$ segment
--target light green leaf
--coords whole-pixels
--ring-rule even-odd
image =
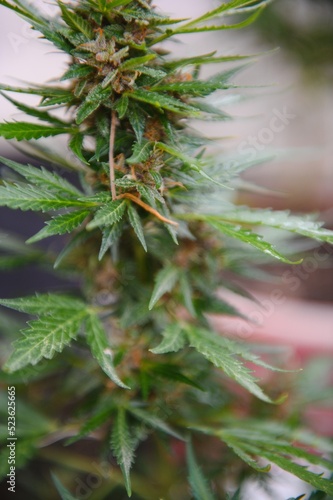
[[[87,225],[87,229],[90,230],[102,226],[108,226],[120,221],[124,214],[126,209],[127,203],[124,199],[119,201],[112,201],[108,203],[96,212],[94,219]]]
[[[115,223],[111,226],[109,227],[103,228],[103,233],[101,245],[98,258],[102,261],[102,259],[109,248],[118,240],[122,233],[123,228],[123,224],[121,222],[119,223]]]
[[[34,296],[12,299],[0,299],[0,305],[22,312],[34,315],[41,315],[61,312],[62,310],[75,311],[79,311],[85,308],[86,304],[82,301],[68,295],[60,294],[37,294]]]
[[[76,198],[83,195],[77,188],[64,178],[59,175],[55,172],[51,172],[42,167],[41,168],[37,168],[30,165],[24,165],[0,156],[0,162],[9,167],[26,179],[28,182],[44,189],[46,188],[51,191],[66,197]]]
[[[239,446],[237,440],[235,440],[230,437],[223,436],[223,440],[228,446],[230,448],[234,451],[234,453],[252,468],[258,472],[269,472],[271,468],[269,464],[265,466],[260,466],[258,462],[252,458],[252,456]]]
[[[29,323],[29,328],[22,331],[23,337],[13,343],[14,351],[5,364],[4,370],[11,373],[30,364],[35,365],[43,358],[52,359],[56,352],[61,352],[78,334],[82,323],[87,314],[86,309],[73,310],[65,309],[52,316],[45,316]]]
[[[77,110],[76,121],[77,124],[80,124],[91,114],[105,101],[110,97],[111,91],[110,87],[104,88],[102,84],[98,84],[91,90],[85,99],[83,103],[79,106]]]
[[[123,96],[115,103],[114,107],[118,113],[118,115],[119,119],[123,119],[126,113],[128,108],[129,100],[127,96]]]
[[[65,21],[67,25],[75,31],[80,31],[89,40],[94,38],[94,33],[92,28],[89,22],[83,18],[76,12],[72,12],[66,5],[61,2],[57,2],[61,10],[63,20]]]
[[[113,382],[123,388],[128,389],[130,388],[120,380],[115,370],[113,363],[113,353],[110,345],[107,339],[104,328],[100,320],[94,314],[90,314],[86,322],[87,341],[91,349],[92,354],[99,364],[104,372],[108,375]]]
[[[61,78],[61,81],[68,80],[66,79],[71,79],[82,78],[89,75],[95,71],[92,67],[85,64],[71,64],[69,68],[64,74]]]
[[[85,219],[90,213],[89,211],[85,210],[81,210],[79,211],[73,212],[62,215],[57,216],[46,222],[46,226],[40,231],[32,237],[27,240],[27,243],[33,243],[40,240],[54,235],[58,235],[67,233],[71,232],[79,226],[80,226]]]
[[[24,140],[38,139],[43,137],[47,137],[70,133],[73,129],[64,126],[60,127],[41,125],[32,123],[24,122],[14,122],[10,123],[4,123],[0,124],[0,135],[6,139],[15,139],[19,141]]]
[[[128,109],[128,117],[137,139],[138,143],[141,143],[143,135],[145,129],[146,119],[146,115],[136,103],[133,103]]]
[[[186,307],[190,314],[194,317],[196,316],[196,312],[194,306],[192,298],[193,294],[193,291],[190,283],[185,272],[181,274],[179,283],[180,285],[180,291],[182,295],[185,307]]]
[[[315,221],[313,216],[299,216],[291,215],[289,211],[275,211],[260,209],[241,208],[233,211],[223,213],[219,218],[220,220],[249,225],[260,225],[277,228],[315,239],[315,240],[333,243],[333,231],[322,228],[323,223]]]
[[[179,275],[179,269],[170,265],[168,265],[159,271],[155,279],[155,284],[149,304],[149,310],[151,310],[162,296],[166,293],[171,291],[177,282]]]
[[[259,9],[256,11],[245,20],[236,24],[210,25],[199,27],[190,27],[192,26],[176,29],[173,34],[184,34],[193,33],[208,32],[225,30],[238,29],[244,28],[254,23],[260,14],[262,9]]]
[[[125,94],[131,99],[137,100],[151,105],[159,109],[163,109],[188,116],[199,116],[200,112],[193,106],[187,104],[175,98],[161,93],[155,92],[150,91],[142,89],[136,89],[135,91]]]
[[[97,410],[92,416],[86,419],[78,434],[68,439],[65,444],[69,445],[79,440],[83,437],[87,436],[102,425],[107,421],[110,420],[115,408],[115,402],[111,403],[105,403],[102,408]]]
[[[148,160],[149,156],[150,157],[153,150],[153,143],[152,143],[148,141],[143,141],[140,143],[135,143],[132,156],[126,160],[128,164],[132,165],[130,164],[142,163]]]
[[[89,165],[89,163],[85,158],[83,154],[83,150],[84,136],[82,133],[80,133],[73,135],[73,136],[69,142],[69,147],[79,160],[88,165]]]
[[[72,496],[70,492],[65,488],[57,477],[52,473],[51,472],[52,479],[60,496],[62,500],[78,500],[73,496]]]
[[[16,184],[9,184],[5,182],[0,187],[0,206],[6,206],[13,209],[20,209],[24,211],[28,210],[45,212],[48,211],[57,210],[61,208],[69,208],[73,207],[84,208],[96,205],[94,204],[77,200],[58,197],[50,191],[46,191],[29,186],[23,186]]]
[[[134,230],[137,236],[145,251],[147,252],[147,247],[144,235],[143,227],[139,216],[136,209],[131,205],[129,205],[128,208],[128,214],[130,223]]]
[[[189,476],[189,482],[191,486],[192,492],[196,500],[214,500],[214,496],[209,487],[206,479],[197,463],[195,458],[191,441],[187,441],[186,450],[187,461]]]
[[[273,402],[262,390],[257,384],[257,380],[252,374],[251,370],[247,368],[235,354],[232,349],[228,349],[227,345],[221,345],[220,338],[217,334],[206,330],[189,326],[186,332],[189,340],[190,346],[194,348],[217,367],[222,369],[226,374],[228,376],[244,387],[250,392],[263,401],[271,403]]]
[[[172,428],[163,420],[149,412],[141,408],[129,407],[128,410],[138,419],[148,425],[169,435],[178,439],[184,441],[184,438],[177,432]]]
[[[122,71],[132,70],[136,68],[146,64],[148,62],[156,58],[158,56],[155,54],[146,54],[148,55],[128,59],[119,66],[119,70]]]
[[[64,121],[51,115],[47,111],[42,111],[35,107],[31,107],[25,104],[15,100],[3,93],[0,94],[15,106],[18,109],[29,116],[33,116],[43,121],[46,121],[53,124],[63,127],[67,125]]]
[[[219,56],[215,56],[216,51],[210,53],[199,56],[187,57],[189,58],[176,59],[169,62],[165,63],[165,67],[172,69],[177,69],[175,68],[191,65],[198,66],[196,65],[211,64],[216,64],[224,62],[230,62],[242,60],[255,57],[258,55],[256,54],[244,56],[242,55]]]
[[[283,255],[274,248],[274,246],[264,240],[262,236],[252,232],[251,230],[243,228],[238,225],[234,225],[230,223],[218,222],[208,217],[207,218],[207,222],[215,229],[221,232],[226,235],[237,239],[256,248],[262,252],[275,258],[285,263],[292,264],[298,264],[302,261],[292,261]]]
[[[175,92],[184,95],[189,95],[193,97],[204,97],[218,90],[234,87],[234,85],[228,83],[229,79],[242,69],[245,66],[241,66],[221,73],[205,81],[203,80],[196,80],[181,82],[162,83],[155,85],[152,89],[159,92]]]
[[[176,352],[183,348],[186,342],[186,340],[183,329],[181,325],[177,323],[172,323],[165,328],[162,333],[163,339],[161,343],[156,347],[149,351],[155,354],[163,354],[171,352]]]
[[[135,441],[132,437],[126,421],[126,415],[124,409],[120,408],[113,426],[111,441],[112,450],[122,471],[124,477],[127,494],[131,498],[131,491],[130,470],[134,459],[135,445]]]
[[[188,29],[189,27],[197,25],[215,18],[227,13],[236,9],[236,13],[239,8],[253,5],[253,0],[233,0],[226,3],[210,11],[209,11],[197,18],[193,19],[187,23],[181,26],[181,29]],[[261,0],[256,7],[259,8],[261,3],[265,3]]]
[[[186,165],[193,170],[199,173],[201,176],[217,185],[224,187],[228,187],[223,184],[209,176],[203,169],[204,165],[199,159],[192,157],[184,153],[178,149],[161,142],[157,142],[154,146],[177,158],[178,158]]]

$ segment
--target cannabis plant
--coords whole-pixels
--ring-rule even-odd
[[[233,288],[230,274],[253,269],[259,254],[289,264],[299,262],[299,257],[283,253],[265,238],[257,226],[282,229],[323,242],[333,242],[333,234],[312,218],[232,205],[232,193],[240,173],[255,162],[246,159],[230,162],[213,140],[200,134],[198,122],[231,119],[209,96],[235,88],[232,79],[245,56],[210,53],[186,58],[172,57],[162,43],[180,35],[242,28],[256,20],[267,1],[231,0],[194,19],[173,19],[160,13],[148,0],[82,0],[71,3],[58,2],[58,15],[46,18],[27,0],[0,0],[1,5],[14,11],[68,57],[68,67],[56,84],[17,87],[1,85],[2,95],[33,120],[1,123],[0,136],[22,142],[18,144],[40,159],[31,166],[0,158],[4,166],[0,189],[0,206],[42,213],[41,229],[24,244],[12,236],[2,238],[3,258],[9,266],[34,261],[54,269],[71,281],[72,293],[48,293],[0,301],[3,306],[33,316],[15,340],[1,372],[1,381],[9,387],[10,402],[17,393],[17,435],[13,432],[12,405],[8,425],[10,447],[2,451],[1,471],[10,491],[22,491],[22,498],[97,498],[186,499],[240,498],[248,477],[264,482],[272,463],[301,478],[318,491],[315,498],[333,494],[333,483],[328,479],[330,444],[299,428],[298,418],[280,419],[289,412],[283,405],[282,383],[265,389],[254,373],[256,365],[270,370],[271,359],[262,360],[252,348],[213,331],[208,313],[236,316],[240,313],[216,294],[221,286]],[[12,98],[12,92],[41,96],[40,104],[33,108]],[[228,62],[224,70],[206,79],[200,76],[201,66]],[[53,247],[39,247],[41,239],[59,235],[62,248],[57,256]],[[43,139],[62,135],[68,142],[68,150]],[[18,319],[3,312],[3,328]]]

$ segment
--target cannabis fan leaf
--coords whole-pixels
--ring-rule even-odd
[[[262,256],[291,265],[302,261],[285,245],[270,241],[272,229],[332,244],[333,234],[313,217],[235,206],[231,201],[237,175],[256,163],[247,159],[230,168],[220,143],[200,133],[203,121],[231,121],[220,97],[242,89],[236,82],[244,61],[254,55],[212,53],[175,57],[162,42],[186,34],[224,32],[249,26],[270,2],[266,0],[241,0],[221,1],[197,18],[174,19],[158,11],[149,0],[81,0],[77,2],[56,1],[52,8],[45,1],[45,14],[27,0],[0,0],[0,7],[12,10],[67,58],[64,73],[49,83],[22,86],[0,85],[1,95],[28,118],[0,124],[0,137],[19,143],[19,149],[35,155],[31,166],[1,157],[0,206],[41,214],[40,230],[24,243],[10,234],[0,234],[0,269],[35,264],[48,273],[57,274],[67,293],[38,293],[21,298],[0,299],[0,305],[33,316],[21,330],[9,314],[1,315],[2,329],[10,332],[2,344],[2,353],[10,353],[0,373],[0,380],[7,386],[15,385],[19,401],[30,398],[33,412],[23,403],[18,422],[33,422],[17,448],[17,467],[27,468],[20,484],[27,496],[72,499],[79,496],[76,480],[85,488],[84,473],[93,498],[155,498],[240,498],[247,476],[257,480],[257,473],[269,475],[271,462],[297,476],[319,490],[332,495],[332,483],[321,472],[332,470],[332,446],[297,429],[302,420],[298,407],[275,407],[284,400],[285,364],[274,348],[261,360],[258,346],[247,346],[214,331],[209,314],[245,317],[218,295],[221,285],[246,294],[232,282],[235,271],[252,270],[251,256]],[[257,368],[280,372],[282,381],[264,386],[256,375]],[[40,101],[33,107],[12,97],[12,93],[36,96]],[[201,65],[221,65],[213,76],[202,76]],[[275,423],[277,410],[293,425]],[[236,249],[243,266],[236,266],[230,257]],[[102,480],[99,487],[91,486],[93,476]],[[307,465],[320,467],[317,475]],[[27,494],[25,477],[31,478]],[[49,482],[48,466],[54,471]],[[51,243],[40,241],[53,236]]]

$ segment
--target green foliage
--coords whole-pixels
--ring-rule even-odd
[[[48,18],[26,0],[0,0],[0,5],[17,13],[47,40],[69,56],[69,64],[57,84],[25,87],[0,86],[4,96],[20,111],[35,120],[0,124],[0,135],[10,140],[33,141],[29,146],[46,166],[24,165],[1,157],[0,206],[43,213],[44,226],[24,243],[11,235],[0,234],[0,267],[5,270],[35,262],[79,283],[69,294],[52,293],[0,300],[2,306],[34,316],[17,336],[17,321],[1,314],[2,328],[13,344],[3,341],[3,353],[11,352],[4,363],[0,380],[17,384],[20,403],[28,395],[36,410],[20,404],[27,427],[22,429],[17,465],[30,471],[43,462],[54,471],[52,482],[35,483],[37,499],[53,488],[62,499],[72,499],[72,469],[93,475],[92,467],[111,451],[117,462],[94,498],[118,498],[126,492],[136,498],[159,498],[179,487],[179,497],[203,499],[226,498],[231,476],[236,490],[233,499],[240,498],[246,477],[269,476],[270,462],[294,474],[319,490],[312,495],[332,494],[331,481],[305,467],[304,462],[331,471],[330,445],[297,429],[301,419],[290,410],[291,425],[275,423],[276,407],[284,398],[283,381],[265,388],[255,375],[256,367],[283,372],[273,355],[260,359],[255,347],[247,347],[215,332],[206,316],[211,313],[242,317],[236,309],[218,297],[219,286],[232,287],[227,277],[236,270],[231,258],[236,248],[245,271],[253,271],[251,257],[265,256],[289,264],[302,262],[287,249],[285,254],[270,241],[271,230],[280,230],[332,244],[333,234],[312,217],[234,206],[230,200],[235,178],[256,162],[243,161],[230,169],[226,156],[208,152],[217,145],[191,128],[192,120],[202,121],[228,120],[232,117],[205,97],[234,88],[240,61],[254,56],[211,53],[179,59],[165,52],[161,42],[179,34],[235,29],[250,25],[268,3],[264,0],[230,0],[195,19],[173,19],[157,12],[149,0],[83,0],[73,3],[58,2],[58,15]],[[38,143],[39,138],[63,135],[69,147],[56,151]],[[40,96],[39,106],[30,107],[8,96],[7,92]],[[101,448],[93,447],[77,457],[74,442],[94,437]],[[200,77],[201,65],[227,63],[215,76]],[[38,248],[32,245],[45,238],[64,234],[58,245]],[[64,177],[63,167],[72,169],[71,181]],[[66,109],[66,120],[58,118],[61,107]],[[205,464],[205,474],[197,463]]]
[[[187,460],[189,472],[189,480],[195,500],[213,500],[214,498],[213,494],[209,490],[207,483],[197,463],[194,455],[193,448],[191,442],[187,442]]]

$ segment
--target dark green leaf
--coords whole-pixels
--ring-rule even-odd
[[[129,205],[128,208],[128,214],[130,223],[134,230],[137,236],[145,251],[147,252],[147,247],[144,235],[144,233],[140,217],[139,216],[136,209],[131,205]]]
[[[193,106],[187,104],[175,98],[161,93],[149,91],[142,89],[137,89],[132,92],[127,94],[129,98],[143,102],[151,105],[159,109],[163,109],[174,112],[179,114],[183,114],[190,117],[199,116],[200,112]]]
[[[66,5],[61,2],[58,2],[61,10],[62,16],[67,25],[71,28],[76,31],[80,31],[89,40],[94,38],[94,34],[93,30],[88,21],[83,18],[76,12],[71,11]]]
[[[166,293],[171,291],[177,282],[179,277],[179,269],[170,265],[165,266],[157,275],[155,279],[155,284],[149,304],[149,310],[151,310],[162,296]]]
[[[171,436],[181,440],[184,440],[182,436],[172,428],[162,419],[143,409],[132,407],[127,408],[135,417],[149,426],[161,431]]]
[[[88,223],[87,228],[89,230],[102,226],[107,226],[112,225],[120,221],[124,214],[126,209],[127,203],[124,199],[119,201],[112,201],[106,204],[101,208],[97,211],[92,221]]]
[[[187,443],[187,462],[189,474],[189,480],[194,498],[197,500],[213,500],[215,498],[208,485],[208,483],[196,461],[194,454],[192,445],[189,440]]]
[[[82,323],[87,314],[86,309],[81,309],[72,311],[67,309],[60,311],[52,316],[45,316],[29,323],[29,328],[22,331],[23,337],[13,343],[14,350],[5,364],[4,369],[9,372],[13,372],[29,364],[35,365],[43,358],[52,359],[56,352],[61,352],[78,334]]]
[[[217,334],[199,328],[189,327],[187,330],[190,346],[194,348],[217,367],[221,368],[229,377],[236,381],[250,392],[260,399],[266,402],[272,403],[272,401],[262,390],[257,384],[257,380],[252,374],[252,373],[235,355],[232,348],[226,349],[227,345],[221,345],[220,338]]]
[[[149,350],[155,354],[163,354],[171,352],[176,352],[183,348],[186,342],[185,334],[181,325],[177,323],[174,323],[167,326],[162,332],[163,338],[162,342],[156,347]]]
[[[128,389],[130,388],[120,380],[115,370],[113,362],[114,354],[107,339],[105,330],[101,322],[94,314],[90,314],[86,322],[87,341],[91,349],[92,354],[99,364],[104,372],[108,375],[113,382],[123,388]]]
[[[62,500],[78,500],[73,496],[72,496],[70,492],[65,488],[57,477],[52,472],[52,477],[53,481]]]
[[[80,226],[85,219],[90,213],[89,211],[85,210],[81,210],[79,211],[73,212],[62,215],[56,216],[51,220],[46,222],[46,226],[40,231],[32,237],[27,240],[27,243],[33,243],[40,240],[54,235],[58,235],[67,233],[71,232],[75,229]]]
[[[117,461],[121,468],[124,477],[127,494],[130,498],[131,492],[130,470],[134,459],[135,445],[135,440],[131,436],[126,419],[126,415],[124,409],[119,409],[115,422],[113,426],[111,442],[113,452],[117,459]]]

